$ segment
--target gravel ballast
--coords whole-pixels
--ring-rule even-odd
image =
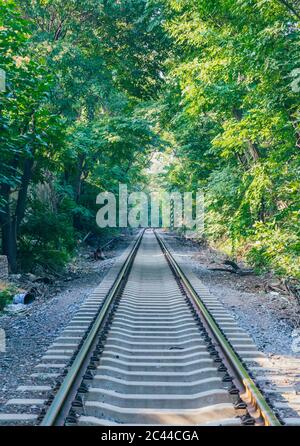
[[[0,313],[0,329],[4,330],[6,341],[6,352],[0,352],[0,411],[5,411],[5,403],[8,399],[13,398],[17,395],[16,388],[26,383],[35,366],[39,361],[49,346],[62,331],[72,318],[86,298],[101,281],[114,263],[116,258],[121,255],[131,241],[132,237],[125,237],[111,249],[105,253],[108,258],[104,260],[92,261],[90,255],[82,254],[75,262],[76,278],[68,275],[57,283],[55,292],[49,290],[49,296],[42,300],[37,300],[33,303],[24,307],[24,311],[14,314]]]
[[[266,277],[253,274],[244,276],[210,269],[223,263],[224,257],[221,253],[204,246],[200,246],[192,241],[181,238],[172,233],[166,233],[165,237],[169,245],[178,253],[184,257],[185,261],[190,263],[194,272],[213,295],[217,296],[229,312],[243,329],[253,338],[259,350],[270,356],[277,355],[282,358],[286,355],[300,358],[300,349],[295,349],[295,332],[299,326],[300,316],[300,308],[298,302],[293,297],[265,291]]]

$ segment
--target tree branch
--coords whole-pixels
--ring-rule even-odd
[[[295,9],[293,5],[291,5],[288,1],[284,0],[278,0],[278,2],[282,4],[291,12],[300,20],[300,12],[299,12]]]

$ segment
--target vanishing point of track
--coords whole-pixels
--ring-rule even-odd
[[[151,229],[141,232],[96,315],[92,303],[85,313],[88,320],[90,312],[91,322],[65,376],[39,418],[41,425],[175,425],[277,425],[281,424],[252,379],[238,355],[173,257],[160,236]],[[74,335],[82,333],[83,328],[79,324],[72,330]]]

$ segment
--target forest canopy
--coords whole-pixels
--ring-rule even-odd
[[[154,153],[163,153],[164,169],[159,175],[159,183],[167,190],[188,191],[204,189],[206,204],[205,240],[234,257],[241,256],[260,271],[271,270],[285,277],[300,277],[300,200],[299,196],[300,176],[300,3],[296,0],[122,0],[50,0],[0,0],[0,68],[6,72],[6,90],[0,93],[0,216],[2,253],[8,256],[11,271],[30,270],[37,264],[53,269],[62,267],[73,254],[77,240],[89,231],[96,231],[96,194],[104,190],[117,192],[119,182],[126,183],[134,189],[150,187],[152,182],[147,173]]]

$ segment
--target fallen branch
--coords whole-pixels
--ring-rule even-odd
[[[209,268],[209,270],[214,271],[218,271],[227,272],[232,274],[236,274],[241,276],[250,275],[254,274],[254,271],[250,269],[245,270],[238,267],[237,269],[231,268],[232,269],[226,268],[217,267],[215,268]]]
[[[82,243],[85,243],[89,237],[92,233],[92,231],[89,231],[87,235],[86,235],[82,241]]]
[[[235,271],[241,270],[241,268],[233,261],[229,260],[225,260],[223,263],[226,265],[228,265],[232,267]]]
[[[284,285],[286,289],[292,297],[293,296],[298,302],[300,306],[300,284],[298,280],[294,279],[295,280],[292,279],[288,280],[284,280]]]

